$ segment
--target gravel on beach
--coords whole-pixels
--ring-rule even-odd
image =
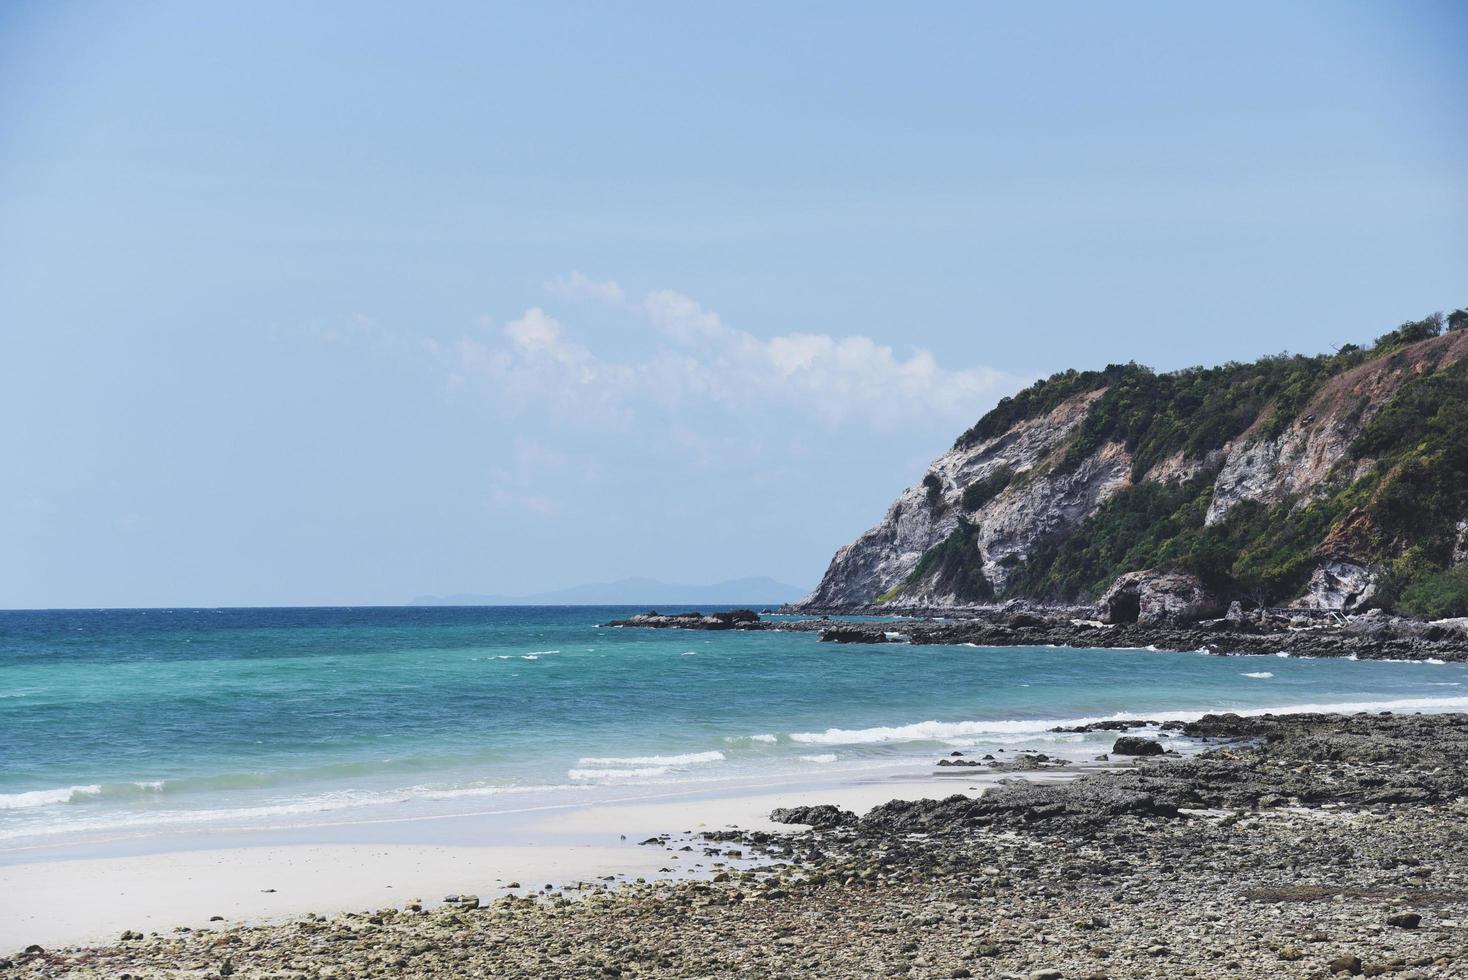
[[[780,816],[823,826],[793,836],[729,832],[708,835],[715,846],[759,859],[753,868],[720,870],[711,880],[573,886],[480,903],[468,897],[433,907],[421,904],[268,926],[232,927],[120,939],[110,946],[0,953],[0,978],[67,977],[1014,977],[1029,980],[1099,977],[1464,977],[1468,966],[1468,715],[1378,715],[1211,716],[1183,727],[1182,735],[1209,740],[1210,751],[1179,761],[1147,757],[1066,783],[1033,785],[1016,778],[983,796],[885,804],[860,817],[830,807],[798,808]]]

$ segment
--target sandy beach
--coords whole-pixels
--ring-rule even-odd
[[[0,950],[111,941],[126,931],[155,932],[277,922],[310,913],[328,915],[420,901],[431,907],[450,894],[477,895],[483,900],[581,881],[709,877],[714,862],[701,855],[674,853],[638,844],[652,834],[675,834],[681,839],[716,829],[790,834],[792,828],[768,820],[773,808],[834,802],[859,814],[891,799],[918,799],[983,790],[1001,778],[988,772],[953,777],[878,779],[853,784],[788,787],[777,791],[681,795],[676,798],[560,808],[540,813],[461,817],[451,829],[440,820],[395,822],[377,828],[380,843],[272,843],[273,835],[253,834],[247,844],[82,859],[19,861],[0,866]],[[492,843],[474,846],[411,842],[463,837],[471,826]],[[1035,773],[1043,779],[1070,778],[1067,772]]]
[[[185,909],[158,897],[170,887],[223,888],[224,876],[262,875],[302,889],[301,896],[281,895],[275,915],[306,894],[331,904],[334,895],[310,875],[348,891],[334,898],[386,896],[387,871],[427,886],[436,876],[490,883],[464,902],[415,902],[442,895],[400,895],[341,914],[314,913],[253,927],[227,920],[151,936],[138,927],[91,946],[32,945],[0,957],[0,968],[18,977],[509,977],[994,977],[1047,980],[1122,978],[1391,976],[1407,980],[1460,976],[1468,958],[1468,869],[1460,844],[1468,792],[1468,715],[1372,715],[1207,716],[1183,731],[1214,746],[1195,758],[1132,760],[1075,778],[1014,781],[981,794],[952,792],[983,784],[965,777],[750,794],[723,800],[664,800],[562,813],[545,821],[546,835],[612,834],[643,823],[695,832],[645,844],[558,851],[568,863],[543,863],[557,851],[520,849],[294,848],[122,859],[99,889],[94,861],[12,868],[4,890],[38,918],[43,906],[79,927],[103,913],[84,894],[140,917]],[[607,870],[614,879],[536,893],[528,880],[512,894],[493,895],[511,867]],[[703,868],[670,880],[616,880],[638,850],[663,868],[679,853]],[[770,826],[767,807],[818,801],[824,805],[783,816],[792,823]],[[242,883],[232,895],[242,914],[271,915]],[[371,870],[343,872],[355,860]],[[1155,729],[1133,727],[1144,742]]]

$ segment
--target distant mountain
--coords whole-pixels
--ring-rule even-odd
[[[591,583],[553,591],[520,596],[473,594],[416,597],[409,605],[421,606],[496,605],[638,605],[642,604],[687,605],[726,605],[730,604],[773,605],[798,600],[806,591],[765,577],[759,576],[730,580],[708,585],[685,585],[664,583],[650,578],[633,577],[606,583]]]

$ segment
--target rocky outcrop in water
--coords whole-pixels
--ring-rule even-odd
[[[1077,617],[1078,610],[1020,609],[971,610],[961,615],[921,619],[864,621],[845,619],[768,620],[741,618],[730,622],[701,616],[665,616],[646,614],[605,624],[609,626],[675,629],[731,629],[819,633],[820,641],[850,644],[965,644],[975,646],[1064,646],[1080,648],[1121,648],[1208,652],[1220,655],[1254,655],[1267,654],[1385,660],[1432,660],[1468,662],[1468,618],[1431,622],[1390,616],[1378,610],[1351,616],[1293,611],[1257,611],[1197,622],[1134,621],[1111,624]]]
[[[746,629],[761,622],[759,615],[749,608],[705,614],[695,611],[672,614],[661,614],[655,611],[638,614],[624,620],[615,620],[603,625],[610,627],[633,627],[670,628],[700,630],[717,630]]]

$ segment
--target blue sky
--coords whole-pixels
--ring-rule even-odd
[[[1458,3],[788,4],[357,4],[8,2],[0,12],[0,606],[376,603],[460,591],[518,593],[634,574],[695,583],[758,573],[812,585],[829,559],[999,396],[1052,371],[1135,359],[1164,369],[1367,339],[1408,318],[1468,301],[1468,7]]]

